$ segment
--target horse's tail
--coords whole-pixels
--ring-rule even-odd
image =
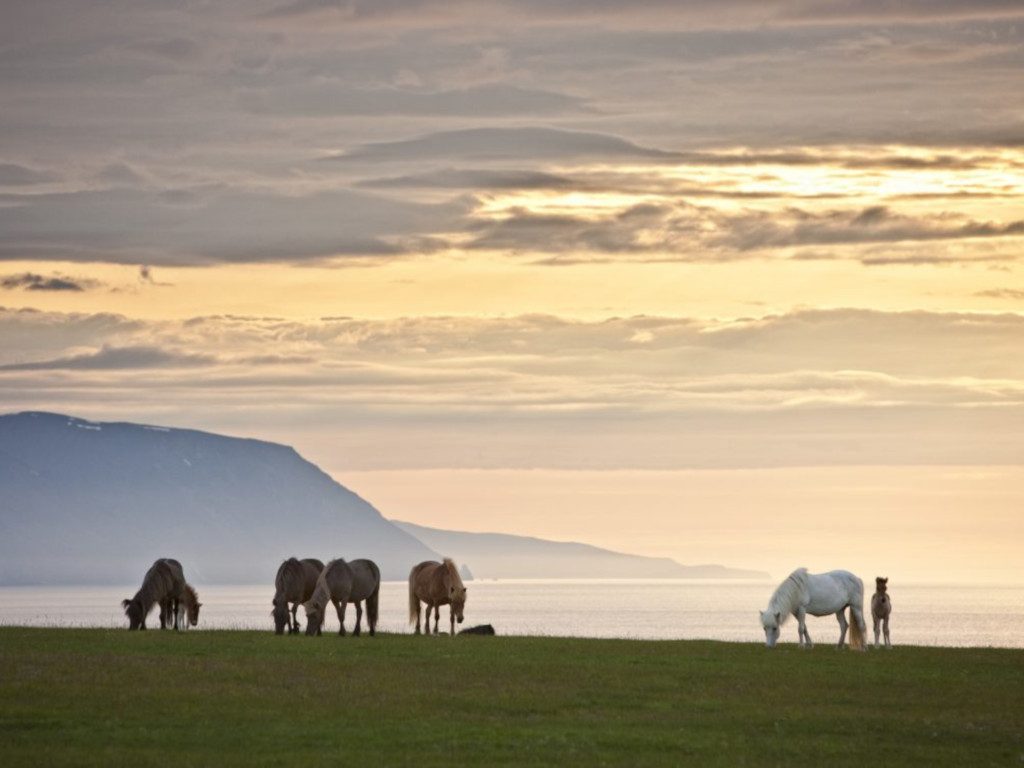
[[[863,611],[857,613],[851,604],[849,614],[850,638],[849,643],[851,650],[864,650],[865,646],[865,627],[862,626],[863,618]]]
[[[365,601],[366,605],[367,619],[371,634],[375,631],[378,618],[379,588],[379,579],[377,584],[372,592]]]
[[[416,571],[415,569],[410,573],[409,580],[409,624],[415,624],[419,618],[420,610],[420,602],[415,591],[415,579]]]

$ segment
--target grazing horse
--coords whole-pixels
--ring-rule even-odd
[[[307,558],[300,561],[293,557],[284,561],[279,568],[275,580],[275,593],[272,603],[274,607],[272,613],[275,624],[275,634],[282,635],[286,626],[289,634],[298,633],[299,627],[296,614],[300,604],[310,600],[324,566],[320,560],[313,558]],[[289,620],[288,603],[292,604]]]
[[[177,602],[181,597],[185,586],[185,581],[181,565],[177,560],[166,558],[156,560],[145,574],[142,585],[133,598],[122,600],[122,605],[129,620],[129,630],[146,629],[145,619],[155,604],[160,604],[169,599],[176,612]]]
[[[850,608],[850,648],[857,650],[864,650],[864,637],[866,629],[863,616],[863,584],[860,578],[847,571],[837,570],[821,574],[809,574],[805,567],[794,571],[776,590],[769,602],[768,608],[759,615],[765,632],[767,647],[772,648],[778,639],[781,626],[790,614],[796,616],[799,625],[798,632],[800,647],[814,647],[805,624],[806,615],[821,616],[836,614],[841,631],[838,647],[843,648],[847,629],[847,622],[844,612],[846,608]]]
[[[311,597],[304,605],[307,617],[306,635],[321,635],[327,605],[333,603],[340,623],[339,635],[345,636],[345,612],[347,603],[355,603],[357,618],[353,636],[361,635],[362,601],[366,603],[367,621],[370,635],[374,636],[378,617],[380,574],[378,566],[372,560],[358,559],[348,562],[343,559],[331,560],[321,573]]]
[[[199,611],[202,604],[198,599],[198,594],[192,586],[186,583],[180,598],[176,601],[172,598],[165,598],[160,605],[160,611],[161,629],[165,628],[165,622],[169,623],[173,615],[173,628],[185,631],[190,626],[194,627],[198,625]]]
[[[457,568],[451,558],[445,558],[441,564],[435,561],[425,561],[413,567],[409,576],[409,622],[416,624],[416,634],[421,634],[420,601],[426,602],[426,622],[425,633],[430,634],[430,612],[434,612],[434,634],[438,634],[439,613],[441,605],[450,604],[450,614],[451,636],[455,634],[454,628],[456,621],[461,624],[464,618],[463,614],[467,591],[462,581]]]
[[[879,645],[879,638],[880,622],[884,633],[884,641],[887,648],[891,647],[889,628],[889,619],[891,612],[891,602],[887,592],[887,577],[876,577],[876,593],[872,596],[871,609],[873,621],[874,643],[876,649]]]

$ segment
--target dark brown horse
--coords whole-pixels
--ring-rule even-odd
[[[272,603],[274,607],[272,614],[274,618],[276,634],[282,635],[286,626],[289,634],[297,633],[299,629],[296,613],[300,604],[310,600],[324,566],[320,560],[313,558],[297,559],[292,557],[282,563],[278,570],[275,580],[275,593]],[[288,603],[292,604],[289,617]]]
[[[373,637],[378,617],[380,574],[378,566],[372,560],[358,559],[348,562],[342,559],[331,560],[321,573],[312,596],[304,605],[307,616],[306,635],[321,635],[327,605],[333,603],[339,619],[340,626],[339,635],[345,635],[345,610],[348,603],[356,604],[357,619],[353,635],[360,636],[362,614],[361,601],[365,601],[369,632]]]
[[[426,623],[425,632],[430,634],[430,612],[434,611],[434,634],[438,634],[439,610],[441,605],[449,604],[451,632],[453,636],[456,621],[461,624],[464,618],[463,613],[467,590],[463,584],[457,568],[451,559],[445,558],[441,564],[435,561],[426,561],[414,566],[409,575],[409,621],[416,624],[416,634],[421,634],[420,601],[426,602]]]
[[[122,605],[129,620],[129,630],[146,629],[145,619],[154,606],[162,604],[169,599],[176,612],[178,600],[182,597],[186,583],[181,565],[176,559],[163,558],[154,562],[145,575],[142,585],[133,598],[123,600]]]

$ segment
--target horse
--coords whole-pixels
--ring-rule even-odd
[[[759,613],[766,637],[766,647],[773,648],[780,634],[780,627],[791,614],[797,617],[799,642],[801,647],[812,648],[813,644],[806,627],[805,618],[807,614],[815,616],[836,615],[841,629],[838,647],[843,648],[847,629],[847,622],[844,612],[846,608],[850,608],[850,648],[863,651],[866,629],[863,616],[863,584],[860,578],[847,571],[837,570],[821,574],[809,574],[806,568],[798,568],[782,582],[770,599],[767,610]]]
[[[321,635],[327,605],[333,602],[340,624],[339,635],[345,636],[345,620],[346,604],[355,603],[357,618],[353,634],[358,637],[361,633],[362,608],[360,602],[365,600],[369,634],[374,637],[378,616],[380,581],[380,570],[372,560],[358,559],[348,562],[341,558],[330,561],[320,574],[311,598],[303,604],[307,617],[306,636]]]
[[[173,598],[165,598],[160,605],[160,611],[161,629],[165,628],[165,622],[173,616],[174,620],[173,624],[175,629],[187,630],[190,625],[194,627],[198,624],[199,613],[202,603],[199,602],[197,593],[193,587],[186,583],[183,589],[182,596],[175,601]]]
[[[876,577],[876,591],[872,598],[871,609],[873,621],[874,641],[874,647],[879,648],[879,632],[881,623],[884,634],[884,640],[886,648],[891,648],[889,628],[889,619],[891,612],[891,602],[887,592],[887,577]]]
[[[438,634],[439,613],[441,605],[450,604],[450,614],[451,636],[455,635],[454,629],[456,621],[461,624],[464,618],[463,614],[467,591],[462,581],[457,568],[451,558],[444,558],[443,562],[425,561],[413,567],[409,576],[409,624],[416,623],[416,634],[421,634],[420,601],[426,603],[426,622],[425,633],[429,635],[430,615],[432,609],[434,613],[434,634]]]
[[[142,585],[133,598],[122,600],[122,606],[129,621],[129,630],[146,630],[145,619],[155,604],[161,604],[166,600],[171,600],[175,609],[184,589],[185,581],[181,564],[175,559],[163,558],[155,561],[145,574]]]
[[[299,627],[296,615],[299,605],[310,600],[324,566],[320,560],[313,558],[306,558],[301,561],[293,557],[284,561],[278,569],[275,580],[275,593],[272,603],[274,607],[272,613],[275,624],[275,634],[282,635],[286,626],[289,634],[298,633]],[[288,603],[292,603],[290,621]]]

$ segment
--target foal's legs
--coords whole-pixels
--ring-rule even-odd
[[[887,613],[883,620],[883,625],[884,639],[886,648],[891,648],[890,636],[889,629],[889,616]],[[876,647],[877,645],[877,628],[876,630]]]
[[[846,636],[848,625],[848,623],[845,617],[845,608],[836,613],[840,628],[840,636],[837,648],[843,648]]]
[[[360,601],[355,601],[356,617],[357,617],[354,631],[353,632],[353,636],[359,636],[361,633],[361,627],[362,609]]]
[[[878,616],[873,614],[873,623],[874,645],[875,649],[879,647],[880,628],[880,620]]]

